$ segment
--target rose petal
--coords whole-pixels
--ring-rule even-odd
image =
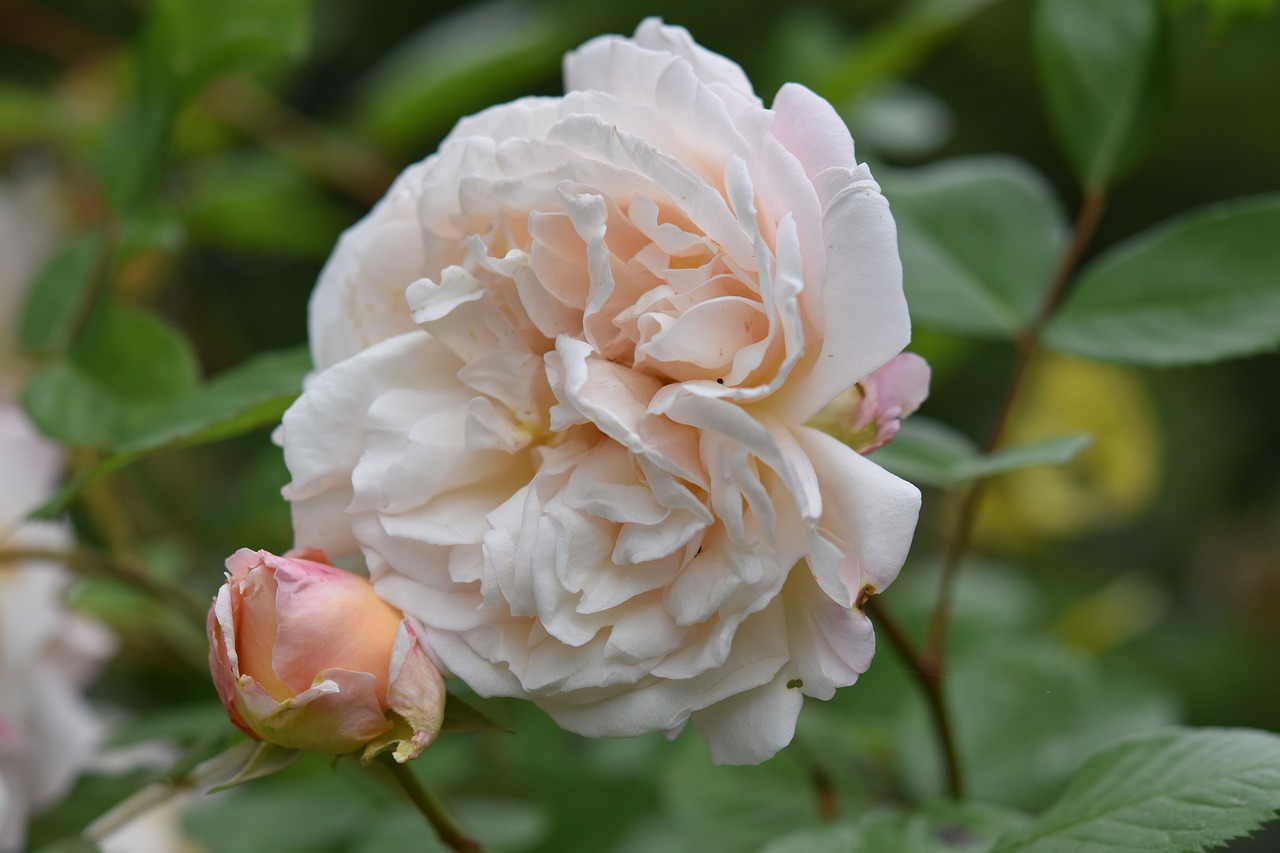
[[[691,714],[690,719],[708,745],[713,761],[717,764],[757,764],[771,757],[791,742],[803,699],[801,690],[786,687],[787,678],[780,674],[767,684],[729,697],[709,707]]]
[[[795,433],[796,441],[813,462],[824,501],[820,527],[829,531],[850,547],[843,576],[848,589],[856,596],[863,586],[871,585],[874,591],[882,591],[892,582],[906,558],[920,508],[920,492],[915,486],[893,475],[840,442],[816,430],[801,427]]]
[[[828,253],[828,274],[822,286],[820,301],[806,318],[820,334],[821,349],[805,358],[808,368],[796,367],[794,378],[766,403],[789,422],[806,422],[841,391],[862,379],[902,350],[910,340],[910,322],[902,286],[901,264],[897,250],[896,228],[886,201],[873,185],[854,184],[837,193],[823,217]]]

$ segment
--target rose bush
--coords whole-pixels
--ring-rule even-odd
[[[339,754],[365,749],[365,759],[391,747],[398,762],[414,758],[434,741],[443,720],[444,688],[440,674],[419,645],[415,631],[401,613],[377,598],[367,578],[330,566],[321,553],[305,552],[280,557],[265,551],[240,550],[227,560],[227,580],[217,594],[207,620],[211,670],[215,686],[232,722],[252,738],[291,748]]]
[[[875,641],[860,600],[892,582],[908,551],[918,512],[919,492],[841,443],[803,424],[835,397],[891,360],[910,340],[894,224],[889,208],[833,107],[802,86],[786,85],[766,110],[738,65],[697,45],[685,30],[650,19],[631,38],[597,38],[565,57],[566,96],[522,99],[462,120],[432,157],[407,169],[372,212],[344,235],[316,285],[309,317],[315,372],[281,427],[298,544],[366,558],[379,595],[421,620],[432,657],[481,694],[529,697],[568,729],[595,737],[671,731],[692,720],[720,762],[758,762],[790,742],[804,695],[825,699],[867,669]]]

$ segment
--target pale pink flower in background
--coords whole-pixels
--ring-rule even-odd
[[[216,687],[232,721],[253,738],[286,747],[339,754],[365,748],[367,757],[394,746],[397,761],[412,759],[433,742],[443,719],[444,687],[440,674],[419,645],[414,629],[401,613],[378,598],[367,578],[328,565],[323,554],[312,552],[283,557],[242,549],[227,560],[228,577],[209,612],[210,665]]]
[[[29,817],[67,792],[77,775],[92,762],[106,729],[80,693],[113,647],[113,639],[98,626],[67,612],[64,599],[72,579],[64,566],[42,561],[0,560],[0,851],[21,850]],[[71,532],[60,522],[23,523],[23,517],[51,495],[59,479],[62,462],[60,451],[39,435],[13,398],[20,380],[17,318],[33,278],[56,242],[59,230],[50,177],[37,171],[0,182],[0,551],[65,549],[71,542]]]
[[[111,637],[99,627],[69,613],[63,600],[72,578],[62,565],[40,561],[0,561],[0,851],[20,850],[29,817],[67,792],[77,775],[92,762],[106,729],[80,693],[114,645]],[[16,405],[0,400],[0,551],[62,549],[68,546],[71,536],[64,524],[48,522],[21,523],[24,516],[53,492],[62,462],[58,450],[41,437]]]
[[[380,596],[421,621],[428,653],[480,694],[528,697],[568,729],[590,736],[626,736],[696,725],[718,762],[764,761],[791,740],[804,695],[827,700],[869,666],[875,639],[860,600],[892,582],[908,552],[919,508],[919,491],[806,422],[837,396],[890,362],[910,339],[893,218],[835,109],[801,85],[785,85],[766,110],[738,65],[697,45],[685,30],[650,19],[631,38],[599,37],[565,57],[566,96],[522,99],[462,120],[433,156],[407,169],[372,212],[344,235],[320,278],[309,309],[315,372],[278,433],[289,466],[297,543],[341,555],[363,553]],[[897,389],[871,381],[879,400],[896,400]]]

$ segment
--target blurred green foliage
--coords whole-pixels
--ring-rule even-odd
[[[1118,487],[1088,473],[1114,439],[1024,446],[984,459],[974,438],[988,433],[1020,341],[1042,318],[1037,313],[1087,189],[1108,188],[1106,211],[1085,254],[1083,281],[1048,328],[1048,341],[1075,353],[1136,363],[1124,373],[1139,391],[1107,408],[1106,429],[1140,442],[1159,468],[1164,488],[1136,514],[1051,530],[1019,516],[997,519],[1018,533],[981,541],[998,554],[966,564],[959,579],[945,683],[975,804],[962,808],[939,801],[943,783],[924,704],[888,642],[861,684],[805,708],[795,746],[760,768],[714,768],[696,738],[590,742],[562,732],[529,705],[494,701],[481,706],[516,733],[447,733],[414,767],[494,851],[987,850],[1006,832],[1010,851],[1054,816],[1091,806],[1069,781],[1095,746],[1171,724],[1280,727],[1280,481],[1276,191],[1280,189],[1280,114],[1271,88],[1280,75],[1280,15],[1273,0],[951,0],[602,4],[573,0],[462,2],[14,0],[0,10],[0,157],[6,179],[34,173],[57,188],[65,243],[41,273],[22,319],[22,339],[36,366],[24,403],[43,431],[73,448],[70,485],[52,508],[68,505],[82,541],[128,557],[153,584],[211,596],[225,556],[239,547],[288,548],[287,472],[267,435],[304,377],[306,296],[335,238],[377,199],[400,168],[432,152],[456,118],[518,95],[557,92],[560,55],[596,32],[630,31],[643,15],[658,14],[743,65],[766,98],[785,80],[805,82],[840,108],[898,215],[918,350],[934,364],[933,396],[882,460],[925,485],[947,487],[1029,463],[1054,464],[1072,502],[1102,502]],[[417,813],[349,760],[309,757],[274,777],[190,805],[185,828],[211,851],[436,849]],[[123,648],[95,695],[135,721],[117,740],[166,737],[195,755],[231,736],[200,659],[201,626],[146,597],[125,577],[95,577],[81,586],[78,602],[120,633]],[[914,555],[885,599],[911,636],[923,635],[955,494],[930,488]],[[72,834],[155,774],[92,775],[32,827],[35,847]],[[1132,239],[1176,214],[1272,192]],[[1262,851],[1280,844],[1275,829],[1231,849]],[[1134,318],[1114,318],[1136,303],[1149,339],[1134,341]],[[1234,362],[1156,371],[1234,355]],[[1125,758],[1113,748],[1085,768]],[[1149,409],[1163,434],[1142,431]]]

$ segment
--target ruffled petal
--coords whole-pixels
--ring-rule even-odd
[[[823,496],[823,512],[818,526],[839,540],[845,550],[845,564],[842,572],[847,589],[856,597],[864,587],[870,586],[872,593],[883,591],[894,579],[905,560],[911,544],[920,509],[920,492],[915,486],[897,477],[833,438],[810,428],[802,427],[795,431],[796,440],[812,461]]]

